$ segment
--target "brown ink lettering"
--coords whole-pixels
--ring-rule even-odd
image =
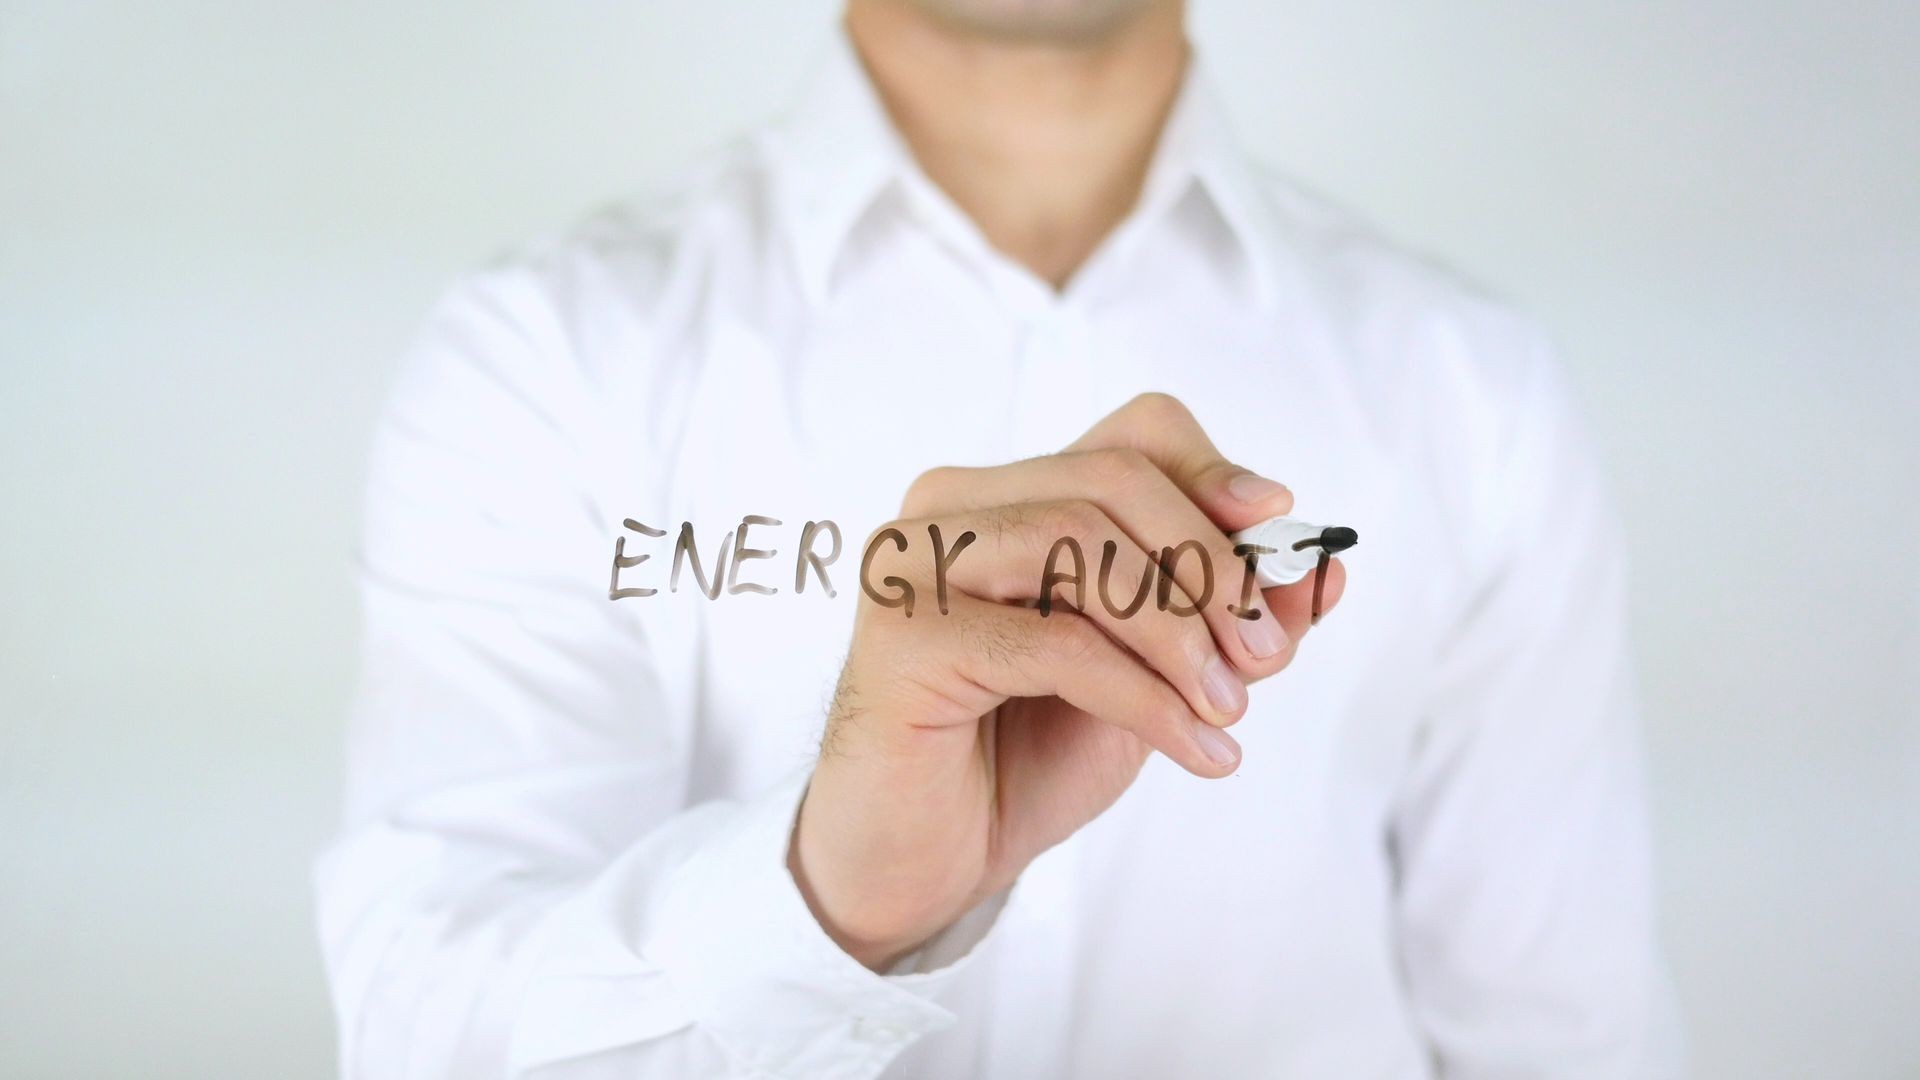
[[[700,559],[694,539],[694,530],[691,522],[683,522],[675,547],[669,584],[670,590],[677,593],[684,555],[691,565],[695,579],[701,592],[710,600],[717,599],[726,577],[726,566],[733,535],[731,531],[723,539],[720,545],[711,585],[701,566]]]
[[[890,539],[899,551],[904,552],[908,549],[907,538],[898,528],[888,527],[877,532],[870,541],[863,554],[860,576],[862,590],[871,600],[885,607],[903,608],[906,617],[912,617],[915,592],[909,582],[897,576],[887,576],[882,583],[898,590],[894,597],[883,596],[873,588],[870,579],[871,565],[881,542]]]
[[[1110,598],[1109,581],[1118,546],[1117,542],[1110,540],[1104,543],[1097,592],[1100,600],[1110,614],[1119,619],[1129,619],[1145,604],[1156,572],[1156,567],[1150,558],[1132,602],[1123,609],[1115,607]]]
[[[841,554],[842,538],[837,526],[832,520],[810,521],[804,525],[799,546],[799,556],[796,563],[794,592],[799,594],[804,592],[808,565],[812,567],[830,599],[838,596],[828,577],[826,566],[836,561]],[[823,558],[812,550],[813,540],[818,533],[824,531],[832,540],[831,552]]]
[[[1211,561],[1204,546],[1197,540],[1188,540],[1174,547],[1163,548],[1160,561],[1161,573],[1157,598],[1157,607],[1163,611],[1170,611],[1177,616],[1186,617],[1198,614],[1210,600],[1214,587],[1214,576]],[[1200,556],[1203,573],[1203,587],[1199,596],[1188,607],[1171,603],[1171,590],[1174,583],[1174,569],[1179,557],[1190,549]]]
[[[771,558],[777,555],[777,550],[759,550],[746,547],[749,529],[753,526],[778,526],[783,523],[777,519],[755,515],[745,515],[734,537],[732,565],[728,575],[728,593],[734,595],[749,593],[771,595],[777,592],[776,588],[755,583],[738,581],[741,566],[746,561]]]
[[[976,534],[970,530],[964,532],[958,537],[952,550],[948,552],[944,548],[938,525],[929,523],[928,530],[934,550],[938,609],[943,616],[949,613],[948,600],[947,571],[958,557],[976,538]]]
[[[1042,578],[1038,607],[1042,617],[1050,615],[1053,599],[1053,590],[1056,584],[1072,583],[1076,589],[1077,600],[1072,609],[1078,612],[1085,609],[1084,601],[1086,568],[1083,552],[1076,539],[1067,535],[1055,541],[1047,557]],[[1075,570],[1070,576],[1057,573],[1056,566],[1059,555],[1063,549],[1071,553]]]
[[[1258,559],[1260,555],[1275,553],[1277,549],[1254,544],[1235,545],[1234,554],[1244,559],[1245,567],[1239,603],[1227,605],[1227,610],[1236,617],[1251,621],[1262,617],[1261,611],[1250,603],[1257,576]]]
[[[609,589],[609,600],[615,600],[632,597],[645,597],[655,595],[657,589],[640,587],[620,588],[619,583],[620,570],[636,567],[651,558],[646,554],[629,557],[624,555],[624,542],[626,538],[622,535],[617,537]],[[646,536],[656,538],[666,535],[665,531],[654,529],[629,518],[622,521],[624,527]]]

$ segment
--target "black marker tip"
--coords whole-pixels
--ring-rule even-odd
[[[1357,531],[1348,527],[1326,527],[1320,535],[1318,545],[1325,552],[1336,554],[1355,546],[1358,542]]]

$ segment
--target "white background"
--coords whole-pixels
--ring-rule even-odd
[[[0,1075],[35,1077],[321,1077],[331,1072],[331,1026],[312,939],[305,867],[331,824],[354,628],[348,567],[365,439],[396,350],[439,287],[510,241],[562,224],[774,110],[831,28],[830,2],[338,4],[0,0]],[[1630,520],[1667,940],[1703,1078],[1920,1076],[1920,141],[1920,7],[1897,1],[1492,2],[1409,5],[1198,0],[1194,30],[1252,148],[1533,310],[1558,337],[1595,412]]]

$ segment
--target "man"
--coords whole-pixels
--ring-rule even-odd
[[[850,0],[844,41],[790,118],[680,185],[466,283],[442,305],[404,371],[376,447],[363,562],[367,629],[344,833],[319,870],[322,925],[349,1076],[1639,1077],[1674,1071],[1673,1037],[1653,948],[1616,535],[1558,371],[1526,324],[1243,161],[1189,62],[1178,0]],[[1328,623],[1308,637],[1310,585],[1242,594],[1229,532],[1293,509],[1360,531],[1352,575],[1331,566]],[[1042,615],[1040,581],[1063,535],[1089,556]],[[1107,543],[1116,605],[1158,574],[1165,591],[1125,619],[1094,596]],[[1155,553],[1191,540],[1206,557],[1164,561]]]

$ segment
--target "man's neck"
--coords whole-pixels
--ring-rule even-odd
[[[1057,288],[1061,288],[1132,208],[1140,194],[1159,133],[1178,92],[1187,59],[1181,0],[1158,1],[1102,39],[1084,43],[1009,41],[969,32],[899,0],[850,0],[846,14],[847,31],[895,124],[923,171],[979,226],[989,243]]]

